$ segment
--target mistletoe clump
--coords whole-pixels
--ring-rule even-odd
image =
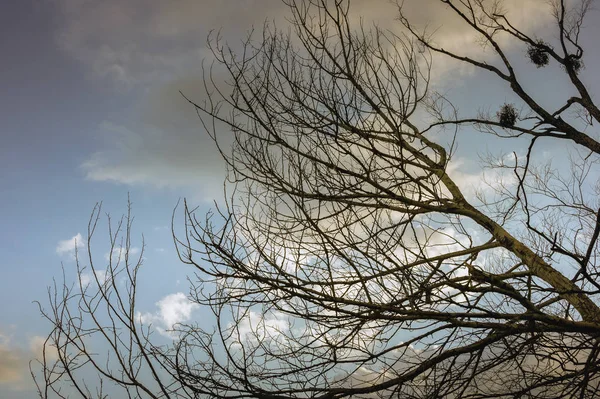
[[[548,46],[544,42],[540,40],[535,45],[530,45],[527,51],[527,54],[531,62],[538,68],[544,67],[549,64],[549,55],[547,50]]]
[[[499,122],[502,127],[509,128],[514,126],[516,122],[518,115],[517,109],[511,104],[504,103],[500,109],[497,113],[497,115]]]
[[[565,58],[565,65],[566,67],[570,67],[576,74],[583,68],[583,64],[582,60],[577,56],[572,54]]]

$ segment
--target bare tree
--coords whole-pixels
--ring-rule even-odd
[[[75,252],[78,281],[69,285],[64,275],[62,283],[55,282],[48,292],[49,311],[39,304],[42,315],[54,326],[44,344],[43,358],[31,364],[32,375],[41,398],[57,397],[62,398],[71,397],[98,398],[115,397],[115,388],[125,388],[125,394],[118,389],[119,397],[139,397],[158,398],[169,397],[181,389],[181,384],[168,380],[169,373],[156,356],[161,350],[150,342],[150,328],[141,326],[136,305],[138,272],[142,264],[144,253],[143,249],[137,254],[132,249],[131,236],[133,219],[130,205],[127,215],[122,217],[115,223],[107,216],[109,240],[109,248],[106,268],[99,267],[98,262],[104,262],[93,255],[93,240],[101,215],[101,207],[99,203],[92,212],[88,226],[85,250]],[[109,350],[108,356],[98,351]]]
[[[206,69],[207,102],[191,102],[228,164],[227,201],[202,220],[184,203],[184,228],[174,238],[181,260],[197,269],[191,299],[215,312],[217,330],[208,332],[197,326],[178,326],[179,337],[171,347],[152,346],[134,316],[136,266],[125,265],[130,289],[121,295],[113,277],[98,285],[94,298],[113,315],[107,329],[95,318],[97,303],[86,301],[88,291],[53,296],[47,317],[55,325],[48,341],[62,353],[56,366],[44,361],[45,392],[75,378],[78,356],[132,396],[247,398],[442,398],[591,398],[600,395],[600,330],[598,240],[600,233],[598,166],[600,147],[594,124],[600,122],[600,112],[582,78],[584,50],[581,44],[583,22],[593,3],[589,0],[551,3],[556,29],[554,38],[533,37],[514,25],[497,1],[441,1],[482,44],[481,58],[445,49],[409,19],[398,5],[400,30],[386,31],[353,20],[348,0],[288,0],[293,30],[284,32],[266,25],[259,40],[247,39],[242,52],[234,52],[216,36],[209,41],[219,66],[227,69],[230,81],[224,86],[214,82]],[[513,91],[516,103],[499,104],[497,113],[477,110],[463,117],[447,97],[430,89],[431,62],[442,55],[474,67]],[[473,129],[512,148],[504,158],[483,157],[489,166],[512,180],[491,182],[488,191],[468,196],[452,172],[452,160],[463,129]],[[522,84],[518,70],[526,59],[538,68],[559,66],[573,94],[556,93],[551,110]],[[84,344],[90,335],[100,335],[109,343],[115,368],[97,361]],[[569,150],[568,160],[554,167],[541,156],[539,148],[553,141]],[[223,125],[235,135],[232,149],[220,144]],[[97,324],[92,331],[76,327],[91,318]],[[83,314],[69,313],[69,301],[75,300]],[[83,397],[91,397],[89,390],[78,389]]]

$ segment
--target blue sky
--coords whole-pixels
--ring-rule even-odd
[[[32,397],[24,360],[32,357],[48,327],[40,318],[34,299],[43,301],[53,277],[60,277],[62,267],[73,277],[75,262],[63,242],[85,232],[90,211],[101,200],[105,211],[117,216],[126,211],[128,193],[132,199],[137,237],[144,233],[146,240],[146,290],[142,310],[161,321],[160,304],[180,305],[178,294],[188,292],[184,277],[191,272],[177,262],[170,234],[171,213],[179,198],[186,197],[207,211],[219,194],[224,169],[209,138],[203,132],[194,112],[178,93],[180,89],[193,99],[202,100],[200,63],[211,57],[205,46],[208,30],[222,27],[226,39],[241,38],[254,23],[259,27],[265,18],[280,18],[285,12],[279,0],[104,0],[7,0],[0,6],[0,53],[3,57],[0,72],[0,248],[3,255],[0,259],[0,360],[0,384],[0,397]],[[462,111],[512,100],[509,90],[499,88],[486,76],[450,63],[442,64],[434,78],[439,87],[452,91]],[[488,148],[487,139],[476,135],[459,148],[464,184],[480,179],[474,148]],[[425,7],[413,9],[416,19],[429,18],[448,29],[441,41],[460,48],[470,38],[451,21],[445,21],[437,11]],[[535,68],[528,66],[526,83],[536,87],[540,97],[552,102],[552,94],[563,86],[546,84],[561,71],[551,69],[534,74]],[[515,2],[514,15],[542,33],[549,22],[541,17],[531,18],[541,1]],[[365,0],[356,2],[358,12],[366,18],[380,18],[384,25],[393,23],[388,2],[372,3]],[[589,49],[591,60],[597,57],[593,47]],[[99,244],[99,257],[107,250]],[[598,83],[590,77],[586,80],[593,86]],[[596,12],[587,21],[598,20]]]

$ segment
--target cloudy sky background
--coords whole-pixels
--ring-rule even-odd
[[[128,192],[132,200],[135,219],[134,247],[140,251],[142,232],[146,240],[144,287],[140,306],[145,318],[161,326],[201,315],[202,311],[185,303],[186,277],[191,271],[178,264],[170,236],[171,213],[179,198],[186,197],[208,211],[212,199],[219,196],[223,175],[222,164],[192,109],[179,94],[179,89],[193,99],[202,100],[201,62],[212,59],[205,43],[209,30],[218,28],[234,47],[252,26],[260,27],[265,19],[276,19],[281,25],[286,11],[280,0],[7,0],[0,5],[0,53],[3,57],[0,72],[0,248],[3,255],[0,260],[0,397],[33,397],[27,369],[28,360],[39,353],[40,339],[49,329],[39,316],[34,300],[45,301],[46,287],[65,270],[66,276],[74,277],[73,248],[85,240],[88,217],[95,203],[102,200],[105,211],[117,216],[126,211]],[[514,97],[489,76],[441,59],[434,75],[438,87],[451,94],[461,111],[473,116],[477,107],[493,107]],[[466,49],[473,38],[433,0],[405,1],[408,13],[419,23],[429,22],[431,27],[441,27],[437,37],[445,47]],[[523,64],[526,82],[547,105],[552,105],[552,93],[567,87],[557,68],[538,70],[524,62],[523,49],[513,49],[518,64]],[[511,0],[507,3],[515,20],[529,30],[553,38],[545,0]],[[488,149],[490,139],[468,133],[470,140],[459,148],[455,174],[467,188],[482,179],[474,149]],[[384,26],[394,27],[394,8],[385,0],[355,0],[355,11],[369,21],[374,19]],[[584,43],[589,53],[585,63],[592,65],[598,56],[593,38],[598,36],[597,12],[589,15]],[[598,83],[588,69],[582,73],[594,92]],[[108,256],[100,238],[97,251],[98,257]],[[545,148],[550,157],[558,148]]]

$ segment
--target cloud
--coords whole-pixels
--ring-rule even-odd
[[[287,25],[284,18],[289,17],[289,10],[282,0],[177,0],[166,2],[159,0],[106,0],[99,2],[87,0],[55,0],[61,17],[56,39],[57,43],[64,52],[85,66],[90,75],[113,84],[115,88],[128,89],[142,86],[146,88],[167,83],[175,79],[192,75],[199,69],[202,60],[212,56],[205,43],[210,30],[218,29],[228,43],[236,48],[252,29],[260,30],[265,21],[274,21],[280,27]],[[370,23],[374,21],[383,28],[398,29],[400,25],[396,18],[396,6],[385,0],[354,0],[352,4],[352,19],[358,23],[359,18]],[[447,13],[433,0],[406,3],[417,22],[448,25]],[[424,7],[421,2],[431,3]]]
[[[0,386],[4,386],[13,390],[23,390],[32,388],[32,382],[30,379],[29,363],[31,359],[41,359],[43,356],[45,338],[40,336],[34,336],[29,339],[28,347],[21,347],[14,343],[11,335],[0,330]],[[58,358],[56,352],[53,348],[46,348],[46,358],[50,360]]]
[[[418,32],[425,32],[436,46],[463,56],[471,57],[477,60],[495,64],[494,60],[499,61],[495,53],[489,45],[482,44],[482,36],[472,28],[447,5],[437,0],[410,0],[402,2],[402,12]],[[499,13],[504,13],[513,26],[518,27],[520,31],[535,37],[541,37],[552,32],[553,25],[549,22],[553,18],[550,2],[541,2],[537,0],[503,0],[500,4]],[[462,77],[472,74],[475,69],[472,65],[452,59],[444,55],[434,54],[432,79],[436,86],[454,85],[458,77]],[[514,40],[507,35],[500,34],[493,37],[505,49],[511,49],[520,42]],[[494,2],[484,2],[485,7],[489,10]],[[461,2],[456,1],[455,5],[462,9]],[[453,79],[448,79],[451,74]]]
[[[50,347],[46,346],[46,337],[38,336],[33,336],[29,341],[29,351],[33,354],[36,359],[42,359],[45,354],[47,360],[55,360],[59,357],[55,347]]]
[[[104,254],[105,261],[109,261],[115,264],[121,262],[125,260],[125,249],[120,247],[116,247],[112,249],[111,253],[108,252]],[[140,248],[134,247],[128,248],[128,256],[131,257],[135,255],[140,253]]]
[[[207,48],[205,38],[211,28],[222,28],[222,33],[232,46],[238,47],[252,25],[260,27],[264,21],[274,18],[283,26],[282,17],[290,13],[281,0],[177,0],[166,2],[159,0],[108,0],[97,2],[86,0],[55,0],[63,18],[56,40],[65,53],[83,64],[92,76],[113,84],[118,88],[139,88],[135,113],[127,122],[106,121],[100,128],[105,146],[87,157],[81,166],[86,179],[135,186],[146,186],[161,189],[189,189],[204,200],[221,196],[225,166],[215,145],[202,128],[193,109],[180,94],[180,90],[199,104],[206,98],[202,81],[201,60],[213,58]],[[405,1],[405,10],[417,26],[439,29],[436,40],[446,48],[481,52],[472,31],[437,0]],[[387,1],[357,0],[352,3],[353,14],[369,22],[375,20],[382,27],[400,31],[402,25],[394,18],[398,10]],[[506,5],[518,25],[525,25],[526,31],[543,26],[547,21],[536,0],[507,0]],[[436,79],[443,77],[445,73],[470,68],[445,59],[439,63]],[[218,127],[220,139],[225,148],[233,141],[228,129]],[[218,83],[225,80],[224,72],[216,70]],[[451,78],[452,85],[458,81]]]
[[[141,85],[146,86],[169,80],[199,66],[201,60],[206,54],[206,37],[210,29],[217,29],[224,26],[237,37],[250,28],[253,22],[261,22],[282,8],[282,3],[277,0],[177,0],[166,2],[159,0],[106,0],[102,1],[76,0],[55,0],[61,13],[60,29],[56,36],[56,40],[63,51],[86,66],[91,76],[113,82],[115,87],[130,88]]]
[[[81,288],[84,289],[93,281],[98,280],[99,285],[104,285],[108,281],[109,275],[107,275],[106,270],[94,270],[95,277],[90,273],[80,273],[80,280]]]
[[[231,342],[234,344],[263,343],[266,339],[275,340],[279,337],[282,337],[285,332],[289,330],[290,322],[281,312],[271,312],[265,315],[252,310],[235,324],[231,324],[227,327],[231,329],[235,327],[235,332],[231,337],[242,342]]]
[[[0,335],[0,384],[4,384],[16,387],[19,387],[23,382],[28,369],[28,363],[27,354],[23,350],[9,346],[10,342],[8,337]]]
[[[505,191],[516,186],[518,181],[511,166],[515,163],[514,155],[511,153],[498,160],[500,163],[483,168],[471,160],[463,158],[454,158],[448,167],[447,172],[469,201],[475,201],[479,198],[484,199],[490,203],[500,198]]]
[[[238,45],[254,25],[259,27],[267,20],[275,20],[282,26],[286,24],[282,17],[288,15],[289,11],[282,0],[175,0],[166,2],[159,0],[107,0],[101,1],[79,0],[55,0],[61,13],[61,18],[56,38],[59,45],[66,53],[86,66],[92,76],[112,82],[119,88],[130,88],[141,85],[150,86],[183,76],[198,68],[201,60],[209,55],[205,39],[210,30],[217,28],[232,45]],[[477,38],[476,34],[470,29],[442,3],[436,0],[413,0],[404,2],[403,9],[417,27],[429,26],[431,30],[439,30],[435,40],[447,49],[468,50]],[[400,31],[400,24],[395,18],[398,10],[390,2],[383,0],[357,0],[352,2],[352,15],[356,22],[360,18],[370,23],[374,21],[382,27]],[[503,4],[513,22],[527,33],[547,25],[549,13],[542,12],[539,0],[506,0]]]
[[[56,249],[56,253],[61,256],[65,255],[69,255],[74,257],[76,251],[85,247],[85,243],[82,236],[79,232],[78,234],[69,239],[59,241]]]
[[[187,194],[207,199],[211,199],[222,196],[222,186],[225,176],[225,165],[215,143],[203,128],[194,109],[180,93],[181,90],[189,97],[201,104],[206,97],[201,77],[196,76],[188,76],[148,90],[144,100],[137,108],[137,114],[130,121],[118,124],[107,121],[100,126],[101,137],[105,140],[103,147],[89,156],[81,166],[87,180],[171,190],[188,190]],[[226,127],[220,126],[218,139],[225,149],[230,146],[233,140],[233,136]],[[217,73],[216,80],[223,81],[225,76]]]
[[[436,396],[452,399],[460,397],[508,397],[510,392],[524,392],[525,387],[531,387],[530,397],[567,397],[566,392],[575,393],[574,387],[581,384],[581,378],[559,379],[568,373],[581,376],[582,369],[589,366],[596,358],[592,344],[587,343],[583,337],[551,333],[547,333],[535,343],[535,351],[531,351],[531,342],[528,336],[509,338],[502,342],[485,347],[477,354],[478,360],[473,362],[473,354],[464,354],[439,363],[436,371],[426,371],[410,382],[400,387],[392,386],[388,394],[395,396],[418,397],[426,396],[424,392],[433,392],[437,381]],[[337,375],[335,383],[340,386],[365,387],[380,384],[403,375],[417,368],[426,361],[440,354],[438,345],[420,348],[409,345],[383,355],[380,360],[381,367],[362,367],[350,373]],[[596,392],[600,384],[600,379],[592,376],[587,383],[588,393]],[[367,397],[382,397],[387,394],[384,390]],[[468,376],[468,380],[455,378],[460,375]],[[449,379],[447,372],[453,373]],[[456,389],[459,383],[461,389]],[[539,385],[540,382],[548,385]]]
[[[86,178],[93,181],[102,181],[135,186],[146,186],[161,189],[189,189],[206,195],[210,193],[217,194],[225,175],[224,164],[214,144],[207,134],[199,129],[200,122],[195,118],[176,120],[180,112],[169,115],[169,110],[164,109],[156,111],[165,119],[159,127],[150,122],[129,127],[105,123],[102,127],[109,140],[105,148],[92,154],[81,166]],[[175,99],[174,103],[180,105],[195,117],[193,109],[187,104],[183,104]]]
[[[141,323],[147,325],[152,324],[161,335],[173,338],[175,334],[171,330],[178,324],[188,322],[192,319],[193,313],[199,306],[198,304],[190,301],[184,293],[179,292],[166,296],[156,303],[158,310],[153,313],[138,313],[137,318]]]

